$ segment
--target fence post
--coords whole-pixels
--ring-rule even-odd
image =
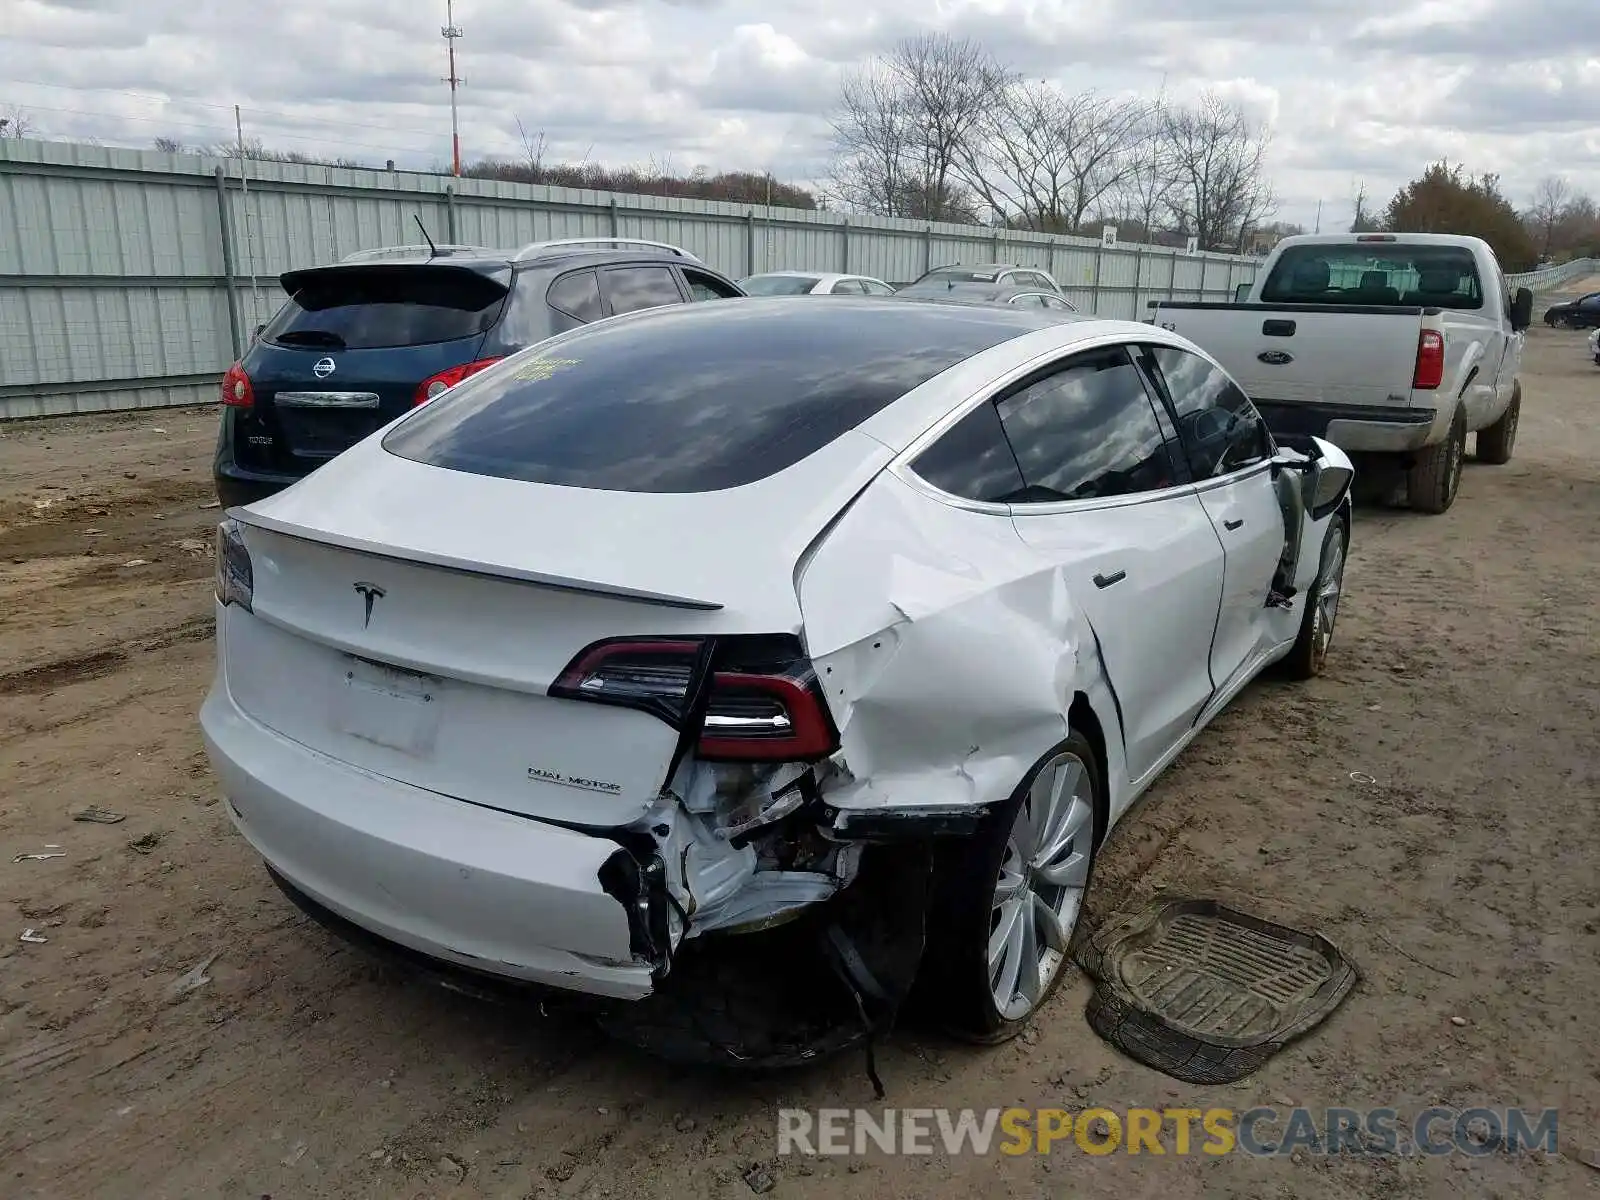
[[[850,225],[847,215],[841,219],[840,227],[841,237],[841,273],[850,273]]]
[[[609,218],[609,232],[611,237],[615,238],[620,236],[620,229],[617,198],[613,195],[608,202]]]
[[[1168,300],[1171,301],[1175,299],[1175,286],[1177,269],[1179,258],[1179,253],[1175,248],[1171,256],[1169,280],[1168,295]]]
[[[1209,262],[1209,256],[1202,256],[1202,269],[1201,273],[1198,297],[1199,302],[1205,302],[1207,291],[1206,287]]]
[[[923,275],[932,270],[932,231],[931,224],[927,224],[924,231],[924,262]]]
[[[455,205],[455,194],[453,186],[447,185],[444,192],[446,211],[446,230],[447,240],[451,243],[459,243],[457,228],[457,217]]]
[[[1001,246],[1002,239],[1000,231],[996,230],[992,237],[992,259],[996,262],[1000,262],[1002,253]]]
[[[1099,316],[1099,308],[1102,273],[1102,262],[1104,250],[1103,242],[1096,247],[1093,272],[1093,280],[1091,288],[1091,310]]]
[[[224,272],[226,280],[226,296],[229,319],[230,344],[235,362],[242,357],[243,349],[239,302],[237,290],[232,242],[232,231],[227,199],[225,175],[223,167],[217,167],[214,172],[217,193],[219,228]]]
[[[746,276],[755,274],[755,217],[753,209],[748,209],[746,217]]]
[[[1133,287],[1133,320],[1140,320],[1139,314],[1142,310],[1140,306],[1141,302],[1143,281],[1142,272],[1144,258],[1142,243],[1135,251],[1134,255],[1135,263],[1135,277]]]

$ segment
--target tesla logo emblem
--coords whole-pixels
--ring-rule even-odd
[[[329,357],[324,357],[316,362],[312,369],[315,376],[320,379],[328,378],[335,371],[336,365],[333,359]]]
[[[363,628],[368,627],[376,600],[385,596],[385,590],[379,586],[368,582],[358,582],[353,585],[355,591],[364,599],[364,617]]]
[[[1286,352],[1278,350],[1262,351],[1257,357],[1260,362],[1270,365],[1287,365],[1293,361],[1293,356]]]

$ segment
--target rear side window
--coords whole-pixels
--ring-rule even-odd
[[[1015,457],[1009,445],[995,405],[986,401],[968,414],[912,462],[912,469],[923,479],[946,493],[967,499],[992,503],[1008,503],[1022,494],[1025,485]]]
[[[496,324],[505,302],[506,288],[495,280],[465,270],[386,266],[309,272],[261,335],[262,340],[275,345],[315,348],[371,349],[426,345],[480,336]]]
[[[1263,461],[1273,453],[1273,444],[1265,424],[1252,402],[1224,371],[1192,352],[1168,346],[1150,346],[1142,348],[1145,364],[1173,407],[1178,435],[1196,479],[1201,481]]]
[[[831,289],[831,294],[866,295],[866,289],[862,281],[852,279],[838,280]]]
[[[690,291],[691,302],[700,302],[718,299],[735,298],[740,294],[721,281],[704,273],[685,268],[683,274]]]
[[[589,325],[476,376],[446,404],[426,405],[387,434],[383,444],[388,451],[422,463],[482,475],[612,491],[663,493],[714,491],[748,484],[783,470],[827,445],[901,396],[954,364],[1032,328],[1003,310],[886,305],[864,311],[822,303],[776,313],[766,306],[686,304],[635,321]]]
[[[662,266],[632,266],[608,269],[602,273],[602,282],[610,314],[618,315],[650,308],[683,303],[683,297],[671,270]]]
[[[1077,356],[1061,367],[998,400],[998,411],[1027,489],[1022,501],[1047,502],[1117,496],[1168,487],[1175,481],[1163,436],[1139,372],[1124,349],[1115,348]]]
[[[550,287],[547,298],[550,306],[582,323],[588,323],[600,319],[603,311],[596,271],[586,270],[559,277]]]

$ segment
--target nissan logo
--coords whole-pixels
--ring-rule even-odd
[[[1268,350],[1258,354],[1258,361],[1268,365],[1286,365],[1293,362],[1293,355],[1280,350]]]
[[[329,376],[336,370],[336,362],[330,357],[324,357],[316,362],[312,369],[315,376],[321,380]]]

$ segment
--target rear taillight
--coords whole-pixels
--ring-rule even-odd
[[[695,753],[706,760],[790,762],[812,761],[826,757],[838,748],[838,738],[813,671],[796,642],[779,656],[770,653],[773,639],[751,639],[763,643],[763,653],[752,654],[739,639],[722,639],[714,644],[700,639],[624,638],[595,643],[578,655],[550,688],[551,696],[623,706],[648,711],[680,730],[697,704],[700,682],[710,673]]]
[[[225,606],[236,603],[246,611],[253,611],[253,564],[243,540],[241,525],[230,518],[220,523],[216,532],[215,575],[215,596]]]
[[[220,392],[221,403],[228,406],[246,408],[253,407],[253,389],[251,381],[240,362],[236,361],[229,367],[222,380]]]
[[[500,361],[500,356],[483,359],[449,368],[434,375],[423,381],[418,387],[414,396],[414,407],[426,403],[467,378]]]
[[[1412,388],[1420,390],[1430,390],[1438,388],[1443,380],[1445,361],[1445,344],[1443,332],[1434,330],[1423,330],[1419,337]]]

